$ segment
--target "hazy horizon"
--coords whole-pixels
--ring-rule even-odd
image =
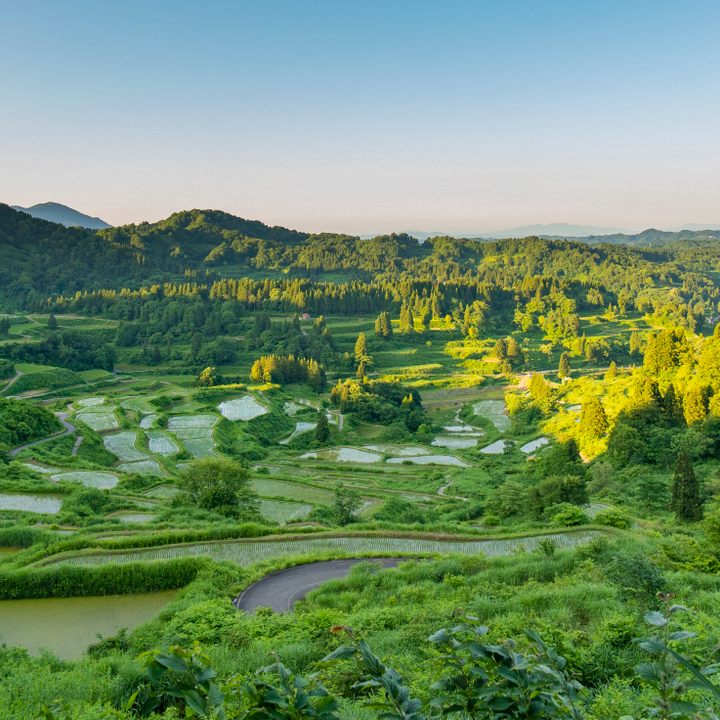
[[[717,94],[712,81],[720,66],[713,48],[720,7],[710,2],[570,3],[474,3],[370,2],[359,5],[290,2],[140,3],[40,3],[6,8],[0,34],[0,60],[6,70],[0,144],[4,171],[0,176],[0,199],[22,207],[53,200],[116,224],[159,220],[180,209],[212,208],[282,226],[360,234],[406,230],[477,234],[532,224],[564,223],[638,229],[717,221],[720,136],[716,129]]]

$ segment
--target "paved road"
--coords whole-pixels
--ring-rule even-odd
[[[269,607],[276,612],[289,612],[296,602],[302,599],[313,589],[330,580],[346,577],[353,566],[361,562],[371,562],[380,564],[385,568],[394,567],[404,559],[396,558],[388,558],[366,559],[345,559],[308,563],[290,568],[268,575],[246,589],[233,603],[239,609],[250,613],[259,607]]]
[[[14,457],[24,450],[52,439],[55,439],[69,435],[75,432],[77,428],[67,421],[68,413],[56,413],[56,415],[64,427],[64,430],[54,434],[17,447],[8,452],[8,457]]]

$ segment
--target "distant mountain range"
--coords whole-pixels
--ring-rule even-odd
[[[34,205],[30,207],[12,206],[15,210],[27,213],[33,217],[53,222],[69,227],[80,227],[97,230],[111,227],[112,226],[100,218],[87,215],[67,206],[53,202],[47,202]]]
[[[435,237],[442,236],[491,239],[520,238],[533,236],[569,239],[586,239],[591,238],[595,241],[602,237],[616,238],[622,236],[633,238],[643,234],[627,228],[619,228],[579,225],[564,223],[553,223],[551,224],[537,224],[522,226],[490,232],[484,231],[477,231],[462,233],[448,233],[440,231],[407,231],[408,234],[422,241]],[[680,233],[687,231],[697,231],[720,230],[720,223],[690,223],[685,225],[665,229],[657,232]]]
[[[444,236],[496,240],[511,238],[538,237],[576,240],[593,243],[604,243],[648,246],[683,241],[702,241],[718,239],[714,231],[720,231],[720,223],[689,223],[682,226],[664,229],[649,229],[638,232],[629,229],[564,223],[527,225],[489,232],[448,233],[440,231],[410,230],[406,234],[423,242],[430,238]],[[94,230],[106,229],[112,226],[100,218],[91,216],[59,203],[45,202],[28,207],[10,206],[15,210],[27,213],[35,218],[57,223],[69,227],[79,227]],[[262,237],[264,233],[259,229],[266,227],[262,223],[243,220],[219,211],[204,211],[214,213],[217,217],[232,218],[234,222],[239,219],[247,234]],[[176,213],[173,217],[182,217],[185,213]],[[374,236],[362,235],[363,239]]]

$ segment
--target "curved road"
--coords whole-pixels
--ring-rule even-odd
[[[296,602],[304,598],[311,590],[328,581],[346,577],[354,565],[365,561],[379,564],[384,568],[391,568],[409,558],[355,558],[308,563],[289,568],[266,576],[250,586],[232,602],[237,609],[251,612],[260,607],[268,607],[277,612],[289,612]]]
[[[49,440],[63,437],[73,433],[77,430],[71,423],[67,421],[68,413],[56,413],[56,415],[64,427],[64,430],[43,438],[24,444],[13,449],[8,452],[8,457],[13,457],[17,455],[21,452],[29,448],[45,442]]]

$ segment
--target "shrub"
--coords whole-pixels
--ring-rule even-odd
[[[588,517],[580,507],[567,503],[561,503],[554,506],[547,511],[551,525],[558,527],[567,527],[585,524],[588,522]]]
[[[608,508],[597,513],[593,519],[596,524],[604,525],[622,529],[629,529],[632,523],[631,518],[624,512],[618,509]]]

